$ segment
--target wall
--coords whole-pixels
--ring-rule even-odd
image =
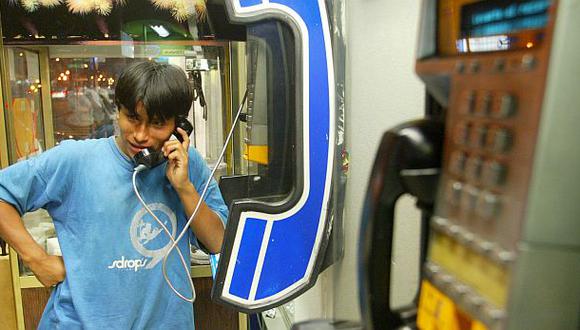
[[[17,325],[16,315],[16,311],[12,281],[12,273],[8,256],[0,256],[0,301],[2,301],[2,306],[0,309],[0,329],[15,329]]]
[[[414,73],[414,62],[420,6],[419,0],[401,2],[392,0],[349,0],[346,4],[347,73],[346,116],[346,137],[350,155],[350,169],[345,210],[345,259],[333,267],[334,313],[334,318],[360,320],[357,283],[356,260],[361,210],[368,179],[378,144],[383,133],[389,128],[401,122],[421,116],[424,110],[424,87]],[[411,300],[416,288],[418,248],[416,236],[418,232],[417,221],[404,221],[396,230],[395,270],[394,277],[395,293],[392,298],[396,306]],[[397,214],[404,219],[417,219],[418,215],[409,197],[397,206]]]
[[[345,255],[343,260],[328,269],[320,275],[315,286],[292,302],[280,308],[276,317],[283,310],[292,323],[315,319],[337,319],[360,320],[357,267],[358,237],[363,200],[378,143],[386,130],[404,121],[421,117],[424,111],[424,92],[423,85],[414,73],[415,52],[421,0],[413,0],[404,2],[391,0],[345,0],[346,25],[345,32],[347,45],[346,76],[346,140],[350,156],[350,168],[345,206],[344,232],[345,236]],[[407,220],[396,224],[395,235],[393,286],[394,293],[391,298],[394,306],[398,306],[411,301],[417,288],[418,272],[418,226],[419,214],[413,206],[414,200],[406,196],[397,205],[397,219]],[[285,329],[288,324],[270,321],[268,327],[276,330]]]

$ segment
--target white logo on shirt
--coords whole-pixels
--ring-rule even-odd
[[[133,218],[130,230],[131,241],[136,250],[144,256],[153,259],[146,265],[145,269],[150,269],[160,262],[171,245],[171,241],[168,237],[167,234],[156,220],[152,218],[145,208],[142,208]],[[160,203],[155,203],[148,205],[150,209],[164,225],[174,238],[176,234],[177,222],[175,213],[165,205]]]
[[[107,267],[110,269],[114,268],[121,269],[132,269],[136,272],[147,264],[148,260],[146,258],[138,259],[125,259],[125,255],[120,258],[122,259],[114,260],[110,266]]]
[[[136,272],[142,269],[150,269],[154,267],[161,261],[171,245],[171,241],[162,226],[149,214],[144,207],[135,214],[132,220],[129,234],[133,247],[145,258],[137,259],[125,259],[124,255],[119,259],[113,260],[107,269],[130,269]],[[176,237],[177,222],[175,213],[165,205],[160,203],[148,204],[150,209],[164,225],[174,238]]]

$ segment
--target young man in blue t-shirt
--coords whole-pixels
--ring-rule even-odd
[[[182,128],[176,129],[184,141],[168,140],[175,128],[176,117],[187,115],[194,98],[185,73],[175,66],[148,61],[131,65],[119,76],[115,98],[118,108],[119,136],[95,140],[67,141],[31,159],[20,162],[0,171],[0,236],[14,248],[44,286],[55,286],[39,325],[39,329],[152,329],[167,328],[190,329],[194,327],[192,305],[178,297],[167,285],[162,272],[163,259],[172,244],[169,237],[140,203],[133,190],[132,177],[135,166],[132,157],[145,148],[161,150],[168,161],[139,173],[136,182],[141,195],[152,211],[176,238],[182,230],[198,202],[205,183],[210,177],[210,171],[199,153],[189,146],[189,137]],[[189,244],[200,242],[212,253],[218,253],[222,243],[227,210],[216,183],[213,179],[186,236],[177,245],[189,263]],[[53,218],[63,257],[47,255],[26,230],[21,219],[23,213],[45,208]],[[192,296],[187,274],[174,249],[167,259],[167,274],[174,287],[187,298]]]

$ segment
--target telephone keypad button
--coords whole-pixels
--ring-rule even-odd
[[[505,70],[506,62],[504,58],[499,58],[494,61],[494,70],[498,72],[502,72]]]
[[[469,138],[471,129],[471,125],[470,125],[466,123],[460,123],[456,128],[454,139],[456,144],[462,145],[466,145]]]
[[[482,164],[483,162],[481,158],[476,156],[477,157],[472,157],[467,160],[466,167],[466,177],[470,180],[476,181],[480,179],[482,170]]]
[[[532,54],[527,54],[522,57],[521,66],[523,70],[528,71],[532,69],[536,66],[537,61],[535,57],[536,56],[530,55]]]
[[[496,247],[492,252],[492,259],[497,262],[498,262],[503,265],[508,265],[514,262],[516,258],[516,254],[514,252],[504,249],[500,247]]]
[[[499,197],[489,192],[483,192],[479,197],[477,208],[477,214],[481,217],[485,219],[490,219],[498,215],[499,211],[500,201]]]
[[[464,73],[465,69],[465,63],[462,61],[457,61],[455,67],[455,72],[460,73]]]
[[[485,92],[482,97],[479,112],[480,115],[484,116],[488,116],[490,113],[493,99],[491,93],[487,92]]]
[[[501,97],[500,101],[499,112],[498,110],[497,116],[500,118],[507,118],[511,117],[516,113],[517,109],[517,98],[513,95],[509,94],[505,94]]]
[[[475,60],[469,64],[469,72],[472,73],[478,73],[480,71],[481,65],[479,61]]]
[[[487,137],[488,132],[488,128],[484,126],[479,126],[473,131],[471,139],[471,146],[475,148],[483,148],[485,145]]]
[[[466,162],[466,154],[462,152],[455,152],[451,155],[450,160],[450,168],[451,172],[457,175],[463,175],[465,170]]]
[[[461,102],[460,102],[462,113],[467,114],[472,114],[475,112],[476,104],[476,95],[475,91],[471,90],[464,93]]]
[[[485,164],[483,172],[483,179],[485,183],[494,186],[502,185],[505,183],[507,174],[507,167],[504,165],[496,161],[492,161]]]
[[[493,137],[492,146],[493,152],[502,153],[507,152],[511,148],[513,141],[513,137],[511,133],[505,129],[499,129],[494,132]]]
[[[453,181],[449,183],[447,191],[447,201],[452,205],[459,205],[461,198],[463,190],[463,185],[461,182],[457,181]]]
[[[479,194],[479,190],[475,187],[470,185],[466,185],[461,199],[461,205],[462,209],[468,212],[470,212],[474,211],[477,205],[477,201]]]

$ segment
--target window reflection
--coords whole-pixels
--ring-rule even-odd
[[[195,46],[152,44],[130,44],[102,46],[97,50],[89,52],[92,56],[82,56],[88,46],[49,46],[49,61],[51,96],[55,143],[68,139],[83,139],[108,137],[119,133],[116,121],[117,110],[114,100],[114,90],[119,76],[126,66],[134,62],[150,60],[167,63],[178,66],[187,72],[197,97],[190,112],[189,119],[194,125],[194,131],[191,137],[192,144],[206,160],[211,165],[215,164],[223,143],[224,127],[224,117],[227,110],[223,101],[225,85],[222,77],[226,76],[221,62],[225,52],[222,46]],[[124,57],[122,52],[127,52],[130,47],[131,57]],[[219,175],[225,174],[225,165],[220,167]],[[173,56],[158,56],[170,53]]]
[[[9,93],[9,99],[10,105],[6,114],[9,132],[9,149],[11,161],[14,162],[28,158],[41,152],[45,148],[44,137],[44,132],[42,120],[42,103],[41,99],[42,87],[40,79],[40,74],[39,57],[38,53],[22,48],[12,48],[7,51],[10,90]]]
[[[51,97],[53,115],[55,139],[56,143],[66,139],[79,139],[108,137],[115,134],[114,123],[116,116],[116,108],[114,104],[114,85],[124,66],[137,59],[107,58],[92,57],[86,58],[66,58],[56,57],[50,59]]]

